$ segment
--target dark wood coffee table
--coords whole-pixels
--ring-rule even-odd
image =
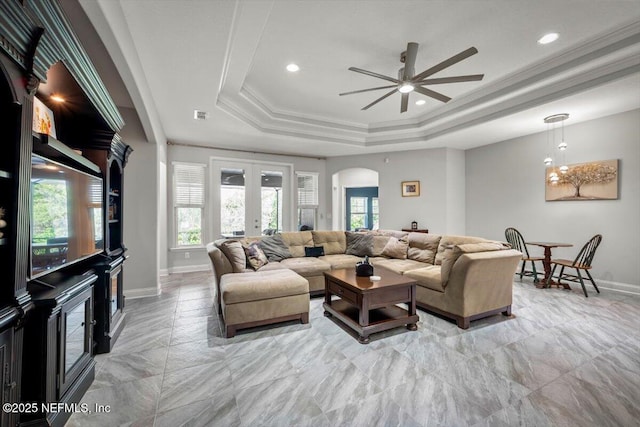
[[[325,279],[325,290],[324,315],[328,317],[334,316],[345,325],[359,333],[359,343],[368,344],[370,334],[406,325],[409,330],[416,331],[419,318],[416,312],[416,281],[381,267],[375,267],[374,274],[382,277],[380,281],[371,281],[369,277],[358,277],[355,273],[355,268],[339,269],[324,273]],[[408,310],[395,306],[399,303],[408,303]],[[336,295],[340,298],[332,301],[332,295]]]

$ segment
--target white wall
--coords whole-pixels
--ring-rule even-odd
[[[369,169],[359,168],[350,168],[333,174],[331,187],[332,195],[332,230],[344,230],[346,227],[346,210],[345,206],[346,198],[346,188],[371,187],[378,187],[379,183],[378,176],[378,172]]]
[[[447,205],[446,212],[446,229],[448,234],[459,235],[464,235],[466,231],[466,206],[465,161],[465,152],[461,150],[456,150],[448,149],[446,152],[447,159],[446,180],[446,201]]]
[[[319,204],[318,229],[327,229],[328,222],[325,212],[331,212],[325,197],[328,178],[326,174],[326,167],[324,159],[254,153],[217,149],[203,148],[178,145],[169,145],[167,153],[167,178],[169,185],[166,203],[167,220],[166,227],[169,245],[167,259],[167,266],[168,272],[190,271],[206,269],[210,269],[210,262],[204,248],[175,249],[170,247],[173,243],[172,235],[174,226],[171,185],[172,179],[170,166],[172,162],[189,162],[207,164],[207,186],[205,194],[210,194],[209,187],[211,180],[211,164],[209,160],[213,157],[220,158],[239,159],[253,161],[275,162],[293,164],[294,171],[315,172],[319,173]],[[212,200],[208,200],[205,209],[205,215],[215,220],[218,214],[211,209]],[[216,240],[220,236],[213,236],[210,230],[205,230],[205,242]],[[189,258],[184,257],[187,252]]]
[[[124,189],[124,242],[128,250],[127,254],[129,258],[124,266],[124,294],[129,298],[152,295],[159,293],[159,265],[158,250],[159,246],[158,217],[159,184],[158,179],[158,147],[154,144],[150,144],[146,139],[135,110],[126,108],[119,108],[126,124],[120,133],[124,141],[133,148],[124,175],[125,182]]]
[[[629,284],[636,293],[640,290],[640,109],[573,125],[565,121],[565,139],[569,145],[567,156],[568,163],[615,159],[620,159],[619,178],[619,200],[545,202],[544,186],[545,172],[543,162],[547,138],[544,132],[466,151],[466,218],[467,234],[504,240],[504,228],[511,226],[517,227],[528,240],[568,242],[574,244],[573,248],[554,250],[552,255],[557,258],[573,259],[583,244],[595,234],[603,234],[603,240],[595,255],[593,273],[594,278],[614,283],[606,284],[612,287],[625,288],[616,283]]]
[[[447,149],[433,149],[364,155],[335,157],[327,159],[327,175],[331,176],[335,173],[348,168],[364,168],[377,171],[379,175],[378,179],[380,211],[380,228],[397,229],[410,227],[412,221],[417,221],[419,228],[428,228],[432,233],[445,234],[465,234],[464,213],[460,214],[459,210],[464,210],[464,180],[459,177],[464,177],[464,154],[461,150]],[[401,182],[419,180],[421,185],[421,195],[417,197],[401,197]],[[331,200],[331,194],[327,194],[327,200]],[[446,191],[450,188],[457,192]],[[329,186],[328,191],[333,191]]]

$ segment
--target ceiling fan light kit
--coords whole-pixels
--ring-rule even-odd
[[[455,55],[416,75],[415,70],[415,64],[419,43],[409,42],[406,50],[400,54],[400,62],[405,65],[399,70],[397,79],[389,76],[350,66],[349,70],[394,83],[393,85],[383,86],[347,92],[338,94],[342,96],[384,89],[393,89],[361,109],[366,110],[388,97],[398,92],[402,94],[401,105],[401,113],[407,112],[408,107],[409,93],[416,92],[435,99],[445,103],[452,99],[440,93],[423,87],[428,85],[454,83],[483,80],[484,74],[479,74],[427,79],[432,75],[461,61],[477,53],[477,49],[472,47]]]

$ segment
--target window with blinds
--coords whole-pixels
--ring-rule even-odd
[[[298,185],[298,207],[318,207],[318,173],[296,172]]]
[[[316,222],[318,202],[319,197],[318,196],[319,191],[318,186],[318,173],[302,172],[296,172],[298,192],[298,230],[312,230],[316,228]]]
[[[205,203],[205,165],[197,164],[174,163],[173,167],[174,187],[174,201],[176,240],[176,246],[190,246],[203,244],[203,214]]]

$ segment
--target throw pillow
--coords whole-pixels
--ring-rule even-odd
[[[374,236],[372,234],[352,232],[346,231],[346,245],[347,245],[345,253],[351,255],[362,257],[367,256],[373,256],[372,248],[373,250],[373,240]]]
[[[408,241],[406,236],[405,236],[399,239],[395,237],[391,237],[382,251],[382,255],[385,256],[396,259],[407,259]]]
[[[252,269],[257,270],[268,263],[269,261],[267,257],[261,248],[258,242],[253,242],[246,246],[243,247],[247,260],[248,264]]]
[[[323,246],[317,246],[313,247],[305,247],[305,257],[316,257],[323,256],[325,255],[324,248]]]
[[[373,235],[372,256],[376,257],[381,256],[384,249],[391,237],[390,236],[380,235],[374,233],[370,233]]]
[[[277,262],[287,258],[291,258],[292,255],[288,247],[285,243],[281,235],[273,235],[275,236],[264,237],[259,243],[262,250],[270,262]]]
[[[239,273],[245,271],[247,263],[247,259],[242,245],[239,241],[235,240],[228,240],[219,244],[219,248],[229,260],[232,266],[234,273]]]

